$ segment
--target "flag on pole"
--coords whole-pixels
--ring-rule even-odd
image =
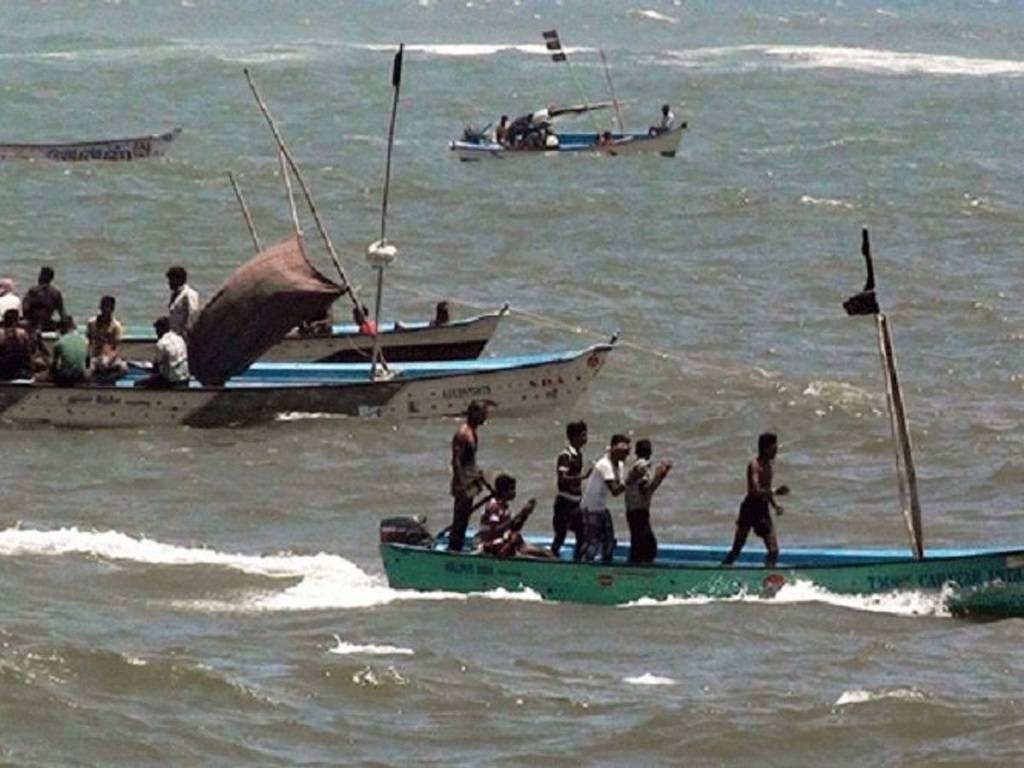
[[[552,52],[552,61],[557,62],[567,61],[566,56],[561,44],[557,31],[553,29],[542,33],[547,49]]]
[[[843,307],[849,316],[864,315],[880,315],[880,309],[875,292],[875,282],[868,231],[865,227],[862,231],[862,247],[861,251],[866,263],[867,277],[864,289],[859,293],[849,298],[843,303]]]

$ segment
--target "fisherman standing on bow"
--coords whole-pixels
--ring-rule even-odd
[[[575,559],[586,561],[600,560],[604,563],[611,562],[616,542],[612,518],[608,508],[608,495],[618,496],[626,492],[623,481],[623,463],[630,452],[630,438],[622,434],[614,434],[611,439],[608,449],[604,456],[595,463],[584,490],[581,506],[581,512],[583,533],[582,544],[577,544]]]
[[[187,283],[187,273],[184,267],[175,265],[169,268],[166,273],[170,294],[167,317],[170,324],[170,330],[185,339],[197,320],[200,310],[199,294]]]
[[[487,421],[487,405],[475,400],[468,405],[466,420],[455,433],[451,442],[451,480],[450,491],[453,498],[453,517],[448,536],[448,550],[457,552],[463,549],[466,531],[474,506],[474,498],[477,492],[487,486],[482,471],[477,465],[478,439],[477,429]]]
[[[777,434],[765,432],[760,435],[758,441],[758,455],[749,462],[747,469],[747,493],[740,506],[733,545],[722,564],[731,565],[739,556],[751,529],[764,540],[767,552],[764,566],[771,568],[775,566],[779,555],[779,546],[770,508],[774,508],[778,515],[782,515],[784,510],[774,497],[789,494],[789,487],[784,485],[773,488],[773,464],[778,448]]]

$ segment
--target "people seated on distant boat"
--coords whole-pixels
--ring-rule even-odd
[[[32,377],[32,351],[33,343],[30,333],[19,325],[19,310],[10,307],[4,312],[0,329],[0,380],[6,381]]]
[[[435,314],[430,323],[430,325],[436,327],[446,325],[451,321],[449,301],[443,300],[437,303],[435,307]]]
[[[623,462],[628,458],[631,442],[628,436],[616,433],[611,439],[607,451],[595,464],[584,489],[581,505],[581,512],[583,533],[582,546],[578,545],[575,554],[575,559],[586,561],[600,560],[605,563],[611,562],[616,542],[612,518],[608,508],[608,496],[621,496],[625,491],[623,480]]]
[[[783,485],[773,489],[773,464],[778,448],[777,434],[765,432],[758,437],[758,455],[747,465],[747,493],[740,506],[732,548],[723,561],[723,565],[731,565],[741,553],[751,529],[764,540],[767,552],[765,566],[770,568],[775,566],[779,555],[779,548],[774,522],[771,515],[771,507],[779,515],[783,515],[783,507],[776,502],[775,497],[789,494],[789,488]]]
[[[171,329],[169,317],[160,317],[153,325],[157,337],[155,357],[152,364],[153,372],[148,376],[137,380],[133,386],[147,388],[169,388],[184,387],[188,385],[189,375],[187,346],[183,337]]]
[[[359,333],[363,335],[375,335],[377,331],[376,323],[372,319],[368,308],[364,305],[354,304],[352,315],[354,323],[357,325]]]
[[[57,330],[59,322],[66,317],[63,298],[61,292],[53,284],[55,274],[53,269],[48,266],[43,266],[39,273],[37,284],[28,291],[22,301],[22,314],[26,322],[34,328],[42,332],[48,332]]]
[[[571,531],[574,536],[574,553],[578,552],[582,543],[582,521],[580,505],[582,496],[582,483],[590,475],[591,467],[584,468],[584,461],[582,451],[588,440],[588,429],[584,420],[567,423],[565,431],[567,443],[565,447],[558,455],[555,462],[556,476],[556,496],[554,501],[552,523],[554,534],[551,546],[552,553],[558,557],[567,535]]]
[[[651,459],[652,447],[650,440],[641,439],[636,441],[634,450],[635,459],[626,472],[625,484],[625,501],[627,522],[630,530],[630,541],[629,562],[638,564],[654,562],[657,555],[657,542],[651,526],[650,511],[652,497],[670,471],[673,464],[668,460],[663,460],[653,467]]]
[[[330,336],[333,331],[333,319],[330,307],[325,307],[323,311],[316,317],[308,321],[302,323],[297,329],[300,336]]]
[[[597,142],[598,146],[606,146],[614,144],[614,139],[612,133],[609,131],[605,131],[599,135]]]
[[[484,506],[481,515],[479,528],[475,538],[477,551],[500,557],[524,556],[529,557],[553,557],[552,553],[547,549],[530,545],[524,540],[521,531],[536,505],[536,500],[531,498],[516,516],[511,513],[509,504],[516,497],[517,483],[515,477],[502,473],[495,478],[493,496]]]
[[[9,278],[2,278],[0,281],[0,319],[4,316],[8,310],[13,309],[17,310],[20,316],[22,305],[21,298],[15,294],[15,284],[13,280]]]
[[[451,441],[451,475],[450,492],[453,499],[453,516],[448,536],[448,549],[452,551],[461,551],[464,544],[466,530],[473,510],[474,498],[478,492],[487,487],[483,472],[477,464],[477,456],[479,444],[478,430],[487,420],[487,405],[475,400],[469,403],[465,422],[459,426]]]
[[[509,132],[510,124],[508,115],[502,115],[494,131],[494,142],[503,146],[508,146],[509,136]]]
[[[171,330],[186,340],[200,313],[200,303],[198,293],[187,282],[187,272],[184,267],[176,265],[169,268],[166,273],[170,294],[168,305],[168,317]]]
[[[663,104],[661,110],[662,116],[659,124],[649,128],[649,136],[656,136],[671,131],[674,125],[675,120],[675,116],[669,104]]]
[[[60,321],[59,328],[60,335],[54,346],[51,367],[52,382],[58,386],[63,387],[72,386],[87,380],[89,349],[87,339],[79,332],[72,316],[67,315]]]

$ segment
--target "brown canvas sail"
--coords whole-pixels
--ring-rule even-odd
[[[336,298],[344,293],[344,289],[319,272],[308,260],[301,236],[297,235],[264,250],[233,273],[203,309],[189,335],[189,366],[193,376],[205,385],[218,385],[247,368],[295,327],[322,314]]]

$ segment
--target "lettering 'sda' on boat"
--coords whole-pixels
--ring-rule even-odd
[[[628,564],[628,543],[617,545],[610,564],[573,562],[571,551],[563,550],[559,559],[501,558],[469,551],[448,552],[444,536],[434,539],[421,523],[403,517],[382,522],[379,549],[389,583],[393,588],[471,593],[501,588],[512,591],[530,589],[546,599],[601,604],[624,604],[646,599],[753,596],[771,597],[787,584],[805,583],[835,594],[878,595],[909,591],[931,593],[953,615],[984,619],[1024,617],[1024,547],[924,548],[915,469],[910,437],[888,321],[877,303],[867,230],[861,247],[869,269],[866,288],[843,304],[849,315],[869,315],[874,317],[885,379],[891,431],[896,449],[900,504],[910,540],[910,550],[848,548],[784,547],[775,566],[765,567],[762,553],[746,550],[731,568],[721,566],[729,547],[660,544],[655,562],[642,565]],[[543,547],[545,540],[528,536],[531,543]]]
[[[64,162],[97,161],[127,161],[162,156],[181,132],[181,128],[176,128],[163,133],[131,138],[59,143],[0,143],[0,160],[42,160]]]

